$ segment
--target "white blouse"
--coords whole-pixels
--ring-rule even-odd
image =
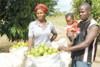
[[[56,31],[52,23],[47,21],[46,24],[45,28],[44,28],[39,25],[39,21],[37,19],[36,21],[32,21],[29,25],[28,37],[30,38],[34,38],[34,46],[38,46],[39,44],[43,42],[44,43],[48,44],[49,46],[50,42],[51,34],[54,33],[56,33]]]

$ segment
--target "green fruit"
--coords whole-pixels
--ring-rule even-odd
[[[30,51],[29,51],[25,54],[29,55],[32,55]]]
[[[47,53],[46,51],[43,55],[44,56],[49,54]]]
[[[38,48],[34,48],[32,51],[38,52],[40,50]]]
[[[52,54],[53,53],[51,49],[49,49],[48,52],[48,54]]]
[[[44,48],[45,52],[46,51],[49,49],[46,45]]]
[[[13,48],[18,48],[20,46],[16,45],[13,45]]]
[[[35,54],[36,52],[35,51],[31,51],[31,54]]]
[[[52,53],[58,53],[58,50],[56,49],[51,50],[54,52]]]
[[[39,53],[35,53],[34,52],[33,56],[37,57],[41,55]]]
[[[40,45],[40,47],[45,47],[46,45],[43,41]]]
[[[28,46],[28,42],[26,42],[25,41],[24,46]]]
[[[39,54],[43,55],[44,51],[45,50],[41,47],[39,47],[38,52]]]

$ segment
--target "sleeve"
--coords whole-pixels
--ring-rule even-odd
[[[28,29],[28,38],[32,38],[33,36],[33,27],[32,23],[30,23]]]

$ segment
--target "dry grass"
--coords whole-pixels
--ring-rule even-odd
[[[65,16],[63,15],[59,15],[57,16],[48,16],[47,19],[53,23],[55,24],[53,25],[60,26],[65,26],[66,25]]]

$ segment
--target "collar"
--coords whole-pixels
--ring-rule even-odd
[[[87,22],[91,20],[92,19],[91,15],[87,20],[81,20],[81,22]]]

